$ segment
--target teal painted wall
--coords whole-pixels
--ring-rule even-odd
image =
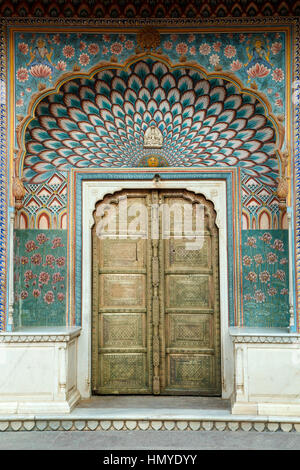
[[[289,283],[288,260],[288,230],[244,230],[242,233],[242,263],[243,293],[243,322],[244,326],[258,327],[287,327],[289,324],[289,300],[288,289]]]
[[[15,280],[14,325],[15,329],[21,326],[58,326],[66,324],[66,290],[67,268],[66,264],[67,258],[67,234],[66,230],[41,230],[34,229],[30,230],[15,230],[15,255],[14,259],[15,267]]]

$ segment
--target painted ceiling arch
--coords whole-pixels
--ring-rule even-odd
[[[227,77],[215,74],[205,74],[200,68],[181,64],[173,68],[157,57],[143,57],[125,67],[111,65],[105,70],[96,71],[93,76],[71,78],[60,85],[54,93],[45,95],[35,108],[34,116],[27,125],[24,139],[26,151],[23,162],[23,174],[25,182],[42,183],[56,171],[67,171],[70,167],[83,168],[131,168],[144,165],[148,157],[156,156],[160,166],[185,167],[240,166],[245,174],[257,178],[264,184],[274,186],[279,175],[280,162],[274,150],[280,146],[276,122],[268,112],[268,107],[256,93],[249,90],[243,91],[237,82]],[[153,125],[159,128],[163,136],[163,143],[160,149],[144,148],[144,137],[146,130]]]

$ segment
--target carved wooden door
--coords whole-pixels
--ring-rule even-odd
[[[148,190],[140,191],[128,190],[109,196],[97,206],[95,213],[95,225],[93,229],[93,327],[92,350],[92,386],[94,394],[112,394],[221,395],[220,364],[219,289],[218,260],[218,233],[213,205],[202,196],[180,190]],[[203,207],[204,222],[201,239],[187,237],[197,233],[197,208]],[[188,232],[183,224],[190,218]],[[103,229],[99,237],[99,225]],[[183,207],[190,208],[185,213]]]

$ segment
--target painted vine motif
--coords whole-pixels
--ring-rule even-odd
[[[288,230],[272,230],[266,231],[260,230],[242,231],[242,253],[243,275],[243,326],[278,327],[287,327],[289,324],[288,265]]]
[[[66,230],[15,230],[15,258],[14,291],[15,295],[14,310],[14,327],[29,326],[57,326],[65,324],[66,301],[66,280],[67,276],[66,257]]]

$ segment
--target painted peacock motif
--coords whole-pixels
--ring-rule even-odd
[[[82,168],[102,168],[137,167],[147,156],[155,154],[171,167],[188,167],[239,166],[248,175],[259,179],[262,183],[273,186],[278,175],[278,163],[274,155],[275,131],[273,124],[266,116],[264,107],[253,95],[240,93],[236,85],[226,80],[218,78],[206,78],[198,71],[188,68],[176,68],[171,70],[163,63],[151,59],[137,62],[126,70],[111,69],[99,72],[91,79],[83,78],[73,79],[62,85],[58,93],[45,97],[37,107],[35,117],[30,123],[26,132],[26,155],[24,165],[24,174],[26,182],[37,183],[45,182],[55,170],[64,171],[71,167]],[[155,125],[163,135],[162,149],[144,148],[145,131]]]

